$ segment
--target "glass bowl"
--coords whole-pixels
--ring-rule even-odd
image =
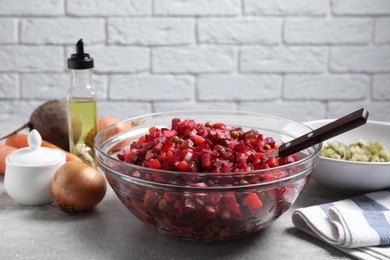
[[[223,241],[232,240],[246,236],[265,228],[291,207],[306,185],[318,162],[321,145],[316,145],[297,153],[298,161],[273,168],[246,172],[224,173],[194,173],[162,170],[143,167],[128,163],[117,159],[117,153],[128,147],[130,143],[149,132],[149,127],[166,128],[171,128],[172,118],[191,119],[203,124],[208,121],[225,123],[227,127],[238,126],[246,130],[255,129],[266,137],[271,137],[279,144],[293,139],[309,132],[311,128],[300,123],[270,115],[236,111],[183,111],[152,114],[133,118],[116,123],[104,129],[95,137],[94,144],[97,159],[99,166],[105,174],[110,185],[122,203],[141,221],[163,233],[174,235],[182,238],[200,241]]]

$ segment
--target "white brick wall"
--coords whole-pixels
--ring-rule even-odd
[[[151,14],[152,6],[151,0],[91,0],[63,0],[66,1],[67,7],[66,12],[70,15],[85,17],[92,16],[132,16],[142,16]]]
[[[362,75],[347,75],[349,76],[341,75],[307,75],[298,74],[294,75],[286,75],[284,85],[285,86],[283,95],[286,100],[296,100],[300,99],[305,100],[359,100],[364,99],[369,95],[370,81],[368,76]]]
[[[18,99],[19,97],[18,80],[18,76],[15,74],[10,73],[6,74],[0,74],[0,95],[2,98],[9,99]]]
[[[271,73],[291,73],[298,72],[319,73],[326,70],[326,61],[327,51],[325,48],[309,47],[259,47],[251,48],[241,50],[240,69],[243,72],[258,72],[262,73],[266,72]]]
[[[372,0],[368,1],[364,0],[333,0],[333,13],[337,15],[359,15],[363,16],[370,15],[390,15],[390,2],[387,0]]]
[[[53,20],[52,18],[36,18],[32,19],[25,19],[21,20],[21,27],[20,40],[22,44],[74,44],[74,38],[85,38],[91,43],[103,43],[105,40],[105,23],[104,19],[94,18],[57,18]]]
[[[388,18],[379,18],[376,20],[375,29],[375,41],[373,42],[380,44],[390,44],[390,17]]]
[[[316,44],[320,45],[329,44],[335,45],[350,44],[369,44],[371,37],[372,20],[368,18],[335,18],[331,19],[323,18],[287,18],[285,22],[285,32],[284,34],[286,43],[291,44]]]
[[[333,72],[362,72],[373,73],[377,72],[390,73],[390,46],[386,47],[347,47],[335,48],[331,50],[330,59],[330,70]]]
[[[9,45],[3,46],[0,45],[0,71],[3,72],[41,72],[39,71],[54,72],[63,71],[65,67],[64,60],[63,48],[55,46],[33,46],[19,45],[13,46]]]
[[[218,100],[221,101],[235,101],[258,100],[272,100],[280,98],[281,82],[282,84],[281,76],[277,75],[252,75],[248,74],[246,75],[204,75],[199,77],[198,82],[198,96],[199,100],[204,101]],[[223,91],[224,95],[220,95],[221,91]]]
[[[329,5],[329,0],[246,0],[243,1],[244,9],[244,14],[269,15],[286,15],[284,16],[296,15],[313,16],[324,15],[328,13]]]
[[[118,44],[151,45],[172,45],[191,44],[195,43],[195,22],[193,19],[183,18],[185,19],[177,18],[113,18],[108,20],[108,42],[111,44]]]
[[[370,110],[370,119],[390,121],[390,0],[34,0],[0,0],[0,120],[26,121],[34,108],[46,100],[65,97],[70,83],[70,77],[65,61],[74,50],[74,45],[80,37],[84,39],[86,51],[95,58],[95,68],[93,81],[98,93],[100,114],[117,116],[123,118],[167,110],[200,109],[212,109],[245,110],[274,114],[301,121],[337,117],[364,106]]]
[[[231,72],[237,69],[237,53],[234,48],[226,47],[211,47],[200,46],[196,47],[178,47],[174,48],[170,47],[155,48],[152,53],[152,72],[159,73],[197,73],[220,72]]]
[[[206,18],[198,20],[198,35],[200,43],[217,44],[254,44],[275,45],[280,43],[282,19],[280,18],[245,18],[241,19],[231,18]]]
[[[193,100],[195,91],[194,86],[194,79],[190,76],[155,75],[139,75],[135,76],[131,75],[117,75],[111,77],[111,83],[109,93],[109,97],[113,100],[122,100],[145,101],[184,101]]]
[[[155,14],[160,15],[185,16],[233,16],[241,14],[241,0],[194,0],[190,1],[176,0],[154,0],[154,10]]]
[[[0,15],[9,16],[21,17],[26,16],[61,16],[65,14],[64,5],[64,0],[30,0],[27,4],[25,0],[2,0],[0,3]]]
[[[10,44],[17,43],[17,20],[12,18],[0,18],[0,44]]]

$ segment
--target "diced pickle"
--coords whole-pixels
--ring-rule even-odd
[[[378,142],[371,142],[366,140],[358,139],[356,142],[348,145],[342,143],[338,141],[331,141],[324,145],[321,151],[320,156],[335,159],[349,160],[353,161],[370,162],[390,162],[390,155],[382,144]]]

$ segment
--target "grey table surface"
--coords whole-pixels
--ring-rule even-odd
[[[9,197],[4,188],[4,177],[0,175],[0,259],[290,259],[351,259],[348,255],[296,229],[291,220],[291,216],[294,209],[343,199],[351,196],[326,189],[312,179],[291,209],[284,214],[267,228],[253,235],[236,241],[224,243],[199,243],[183,240],[170,236],[161,234],[136,219],[121,203],[112,190],[108,188],[105,198],[95,209],[89,212],[72,214],[66,213],[58,209],[55,203],[38,206],[25,206],[17,204],[14,200]],[[3,126],[0,132],[10,129]]]

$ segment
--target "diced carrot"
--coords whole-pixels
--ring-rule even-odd
[[[0,143],[0,174],[3,175],[4,175],[5,171],[5,161],[6,157],[14,151],[17,149],[15,148],[2,143]]]
[[[149,167],[152,168],[156,169],[161,168],[161,165],[158,159],[151,159],[149,162]]]
[[[243,200],[247,207],[248,207],[249,211],[253,213],[257,211],[257,209],[261,208],[263,204],[259,198],[256,193],[251,193],[244,199]]]
[[[197,145],[200,145],[204,143],[205,142],[205,138],[201,137],[203,136],[196,135],[192,135],[191,138],[193,142]]]
[[[188,164],[186,161],[182,161],[177,164],[177,168],[181,171],[183,171],[187,168]]]
[[[216,122],[218,123],[214,123],[213,126],[214,128],[219,129],[225,130],[226,129],[226,125],[225,124],[221,122]]]

